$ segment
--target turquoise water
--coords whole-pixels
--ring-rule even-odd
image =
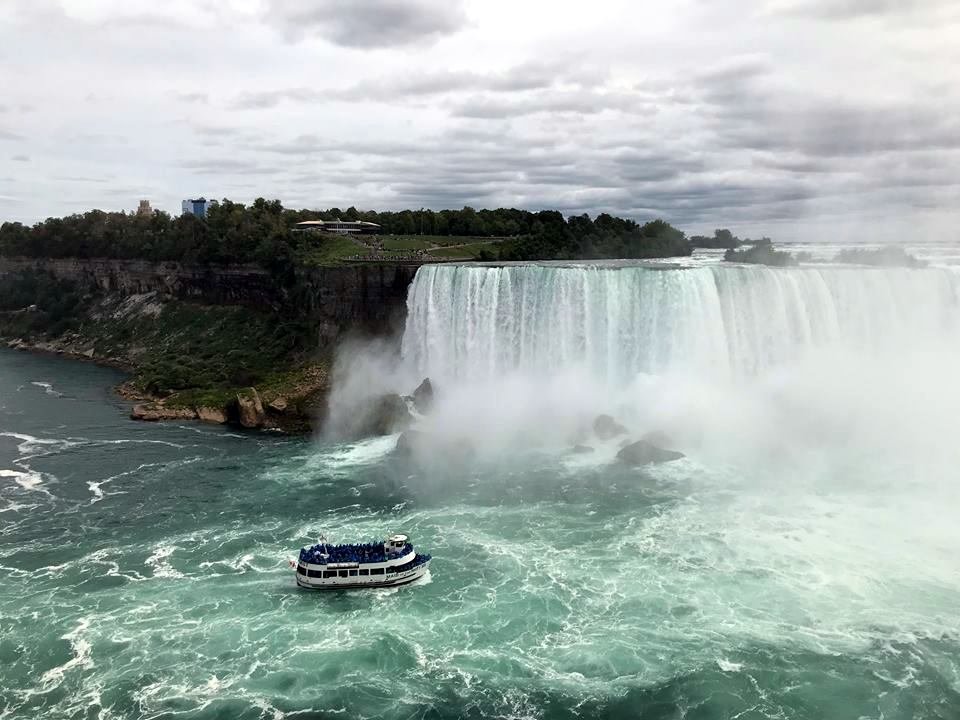
[[[239,432],[197,424],[140,425],[126,419],[126,406],[111,394],[115,372],[62,360],[0,350],[0,718],[589,718],[960,718],[960,573],[956,556],[956,495],[950,470],[852,447],[827,446],[829,454],[777,455],[752,464],[705,448],[682,461],[644,472],[611,464],[609,447],[585,458],[566,455],[558,448],[484,455],[469,465],[409,467],[389,457],[394,438],[342,445]],[[385,534],[401,530],[434,558],[431,579],[409,589],[316,595],[297,589],[286,561],[321,532],[341,542]]]

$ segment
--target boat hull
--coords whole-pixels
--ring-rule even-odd
[[[305,589],[326,591],[333,590],[347,590],[389,588],[407,585],[425,576],[429,569],[430,561],[404,572],[386,576],[383,580],[378,579],[358,581],[352,577],[348,579],[334,578],[327,580],[306,577],[298,572],[296,576],[298,586]]]

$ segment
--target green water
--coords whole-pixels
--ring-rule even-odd
[[[840,482],[858,473],[848,464],[826,465],[819,482],[783,481],[773,468],[752,476],[741,468],[692,458],[648,472],[547,452],[487,459],[470,466],[427,472],[399,465],[387,456],[392,439],[329,447],[312,440],[241,433],[199,424],[136,425],[110,390],[118,375],[91,366],[3,351],[0,363],[0,718],[589,718],[960,718],[960,577],[956,555],[956,495],[951,488],[932,489],[900,473],[895,480]],[[401,530],[434,558],[430,580],[406,589],[317,595],[297,589],[286,561],[321,531],[342,542]]]

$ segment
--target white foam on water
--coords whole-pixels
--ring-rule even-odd
[[[177,548],[175,545],[161,545],[154,548],[154,553],[144,561],[144,564],[152,568],[154,578],[170,578],[177,579],[185,577],[184,574],[174,568],[170,565],[169,560]]]
[[[51,383],[35,381],[30,383],[32,385],[43,389],[46,394],[57,398],[63,397],[63,394],[59,392],[54,389]]]
[[[28,491],[36,491],[47,492],[39,487],[43,482],[43,478],[42,474],[34,471],[23,471],[4,469],[0,469],[0,478],[10,478],[14,479],[17,485]]]
[[[724,672],[740,672],[743,668],[743,664],[730,661],[721,658],[716,661],[717,666]]]
[[[359,442],[341,445],[317,458],[332,469],[344,469],[352,466],[368,464],[378,461],[390,453],[395,449],[399,433],[365,440]]]
[[[64,664],[44,672],[40,679],[41,684],[45,690],[49,690],[60,685],[63,681],[66,673],[76,667],[85,668],[93,667],[93,662],[91,658],[91,644],[85,636],[91,622],[90,618],[81,618],[76,628],[60,637],[70,643],[73,656]]]

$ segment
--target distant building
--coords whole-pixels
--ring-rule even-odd
[[[375,234],[380,232],[380,225],[371,222],[361,221],[343,221],[338,219],[333,221],[316,220],[306,221],[296,224],[293,229],[300,232],[311,231],[320,231],[341,234]]]
[[[217,204],[216,200],[208,200],[202,197],[197,199],[188,199],[182,201],[182,214],[191,214],[201,218],[205,218],[210,208]]]
[[[136,214],[142,216],[149,216],[153,214],[153,208],[152,208],[149,200],[143,199],[139,201],[139,205]]]

